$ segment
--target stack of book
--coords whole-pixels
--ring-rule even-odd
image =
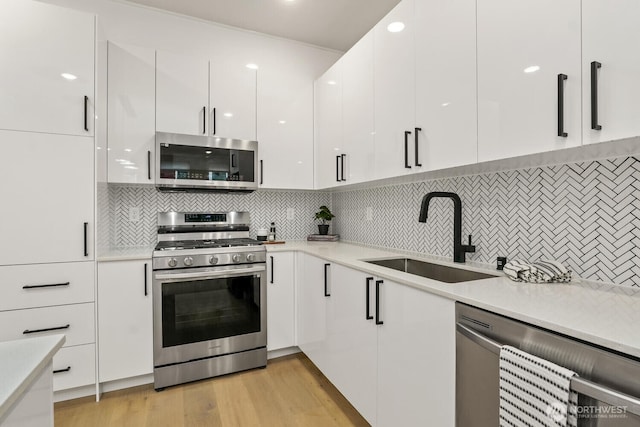
[[[334,242],[339,240],[339,234],[330,234],[324,235],[316,234],[312,234],[307,236],[307,241],[319,241],[330,242]]]

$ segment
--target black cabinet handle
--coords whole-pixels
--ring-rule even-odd
[[[89,98],[88,96],[84,96],[84,129],[85,131],[89,131],[88,124],[88,104]]]
[[[340,175],[339,176],[340,170],[339,168],[341,156],[339,155],[337,156],[336,157],[336,180],[337,182],[341,182]]]
[[[416,126],[414,135],[415,147],[415,157],[414,161],[416,167],[421,167],[422,165],[419,161],[419,132],[423,130],[422,129],[417,127]]]
[[[331,296],[328,292],[328,282],[327,284],[328,278],[328,268],[330,265],[331,264],[327,263],[325,264],[324,265],[324,295],[325,297],[329,297]]]
[[[27,335],[28,334],[45,332],[68,329],[70,326],[70,324],[66,324],[68,325],[63,326],[47,328],[43,329],[32,330],[28,330],[28,329],[23,331],[23,334]]]
[[[236,157],[235,154],[231,154],[231,167],[237,167]]]
[[[345,162],[346,154],[341,154],[341,181],[345,182],[346,180],[344,172],[344,168]]]
[[[375,321],[376,325],[382,325],[384,322],[380,320],[380,285],[385,281],[381,280],[378,280],[374,283],[376,283],[376,296],[375,317]]]
[[[213,111],[213,125],[212,123],[213,128],[212,135],[215,135],[216,133],[216,127],[217,123],[216,114],[216,109],[214,106]]]
[[[366,280],[366,320],[370,320],[374,318],[370,314],[370,306],[369,302],[370,298],[370,283],[373,279],[373,277],[367,277]]]
[[[54,369],[53,374],[56,374],[64,372],[68,372],[72,369],[71,368],[69,365],[68,367],[64,369],[55,370]]]
[[[151,152],[149,149],[147,157],[148,171],[148,179],[151,180]]]
[[[144,295],[147,296],[148,296],[148,273],[147,268],[148,264],[146,262],[144,265]]]
[[[274,257],[272,256],[270,256],[270,262],[271,274],[270,283],[273,284],[274,282]]]
[[[84,230],[84,257],[89,256],[88,249],[88,222],[84,222],[83,226]]]
[[[601,130],[602,126],[598,124],[598,80],[597,76],[598,70],[601,68],[602,64],[594,60],[591,64],[591,129],[596,130]]]
[[[203,131],[202,133],[206,135],[206,118],[207,114],[206,107],[205,105],[202,109],[203,121]],[[214,110],[215,112],[215,109]]]
[[[564,81],[566,81],[568,77],[564,74],[558,74],[557,79],[557,89],[558,93],[557,97],[558,107],[558,131],[557,136],[563,137],[567,137],[568,135],[564,130]]]
[[[408,138],[411,133],[411,131],[405,131],[404,136],[404,154],[405,168],[412,168],[409,164],[408,155]]]
[[[71,282],[65,282],[63,283],[48,284],[38,285],[25,285],[21,288],[26,289],[30,289],[45,288],[56,287],[69,286]]]
[[[263,171],[264,169],[263,164],[263,160],[260,160],[260,185],[264,184],[263,183]]]

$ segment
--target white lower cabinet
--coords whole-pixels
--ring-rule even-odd
[[[102,262],[98,264],[98,294],[99,308],[98,313],[99,383],[153,373],[153,333],[152,310],[151,260],[133,260],[126,261]]]
[[[53,390],[56,391],[95,384],[95,378],[96,374],[95,367],[95,344],[86,344],[77,346],[61,348],[53,359]]]
[[[294,292],[295,284],[295,260],[293,252],[282,252],[280,253],[269,253],[267,259],[267,347],[269,351],[295,346],[295,310],[295,296]]]

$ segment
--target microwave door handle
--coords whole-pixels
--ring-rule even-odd
[[[577,376],[571,379],[571,384],[570,388],[578,393],[585,395],[614,406],[626,407],[627,412],[640,416],[640,398],[634,397]],[[476,344],[493,353],[499,355],[502,345],[459,323],[457,323],[455,330]]]
[[[155,275],[155,279],[162,280],[188,279],[199,278],[222,278],[226,277],[246,275],[247,274],[267,271],[264,265],[261,266],[249,268],[237,269],[230,269],[210,271],[206,271],[182,273],[160,273]]]

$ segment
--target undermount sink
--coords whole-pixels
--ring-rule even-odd
[[[453,283],[464,282],[497,277],[493,275],[431,263],[408,258],[392,258],[394,259],[371,260],[365,262],[404,272],[439,281],[449,283]]]

